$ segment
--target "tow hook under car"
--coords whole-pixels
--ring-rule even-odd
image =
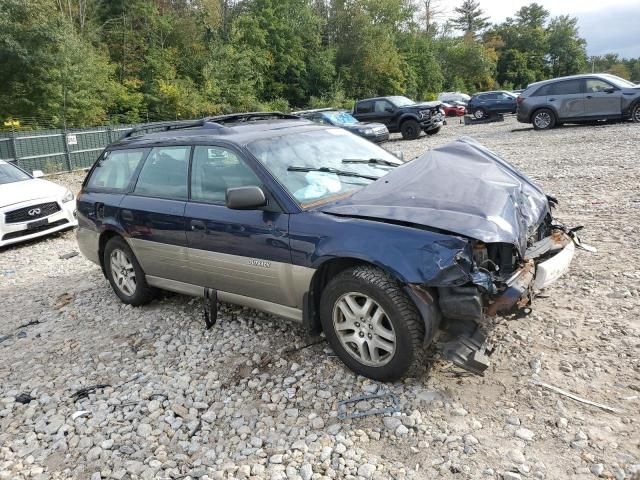
[[[492,324],[491,319],[499,314],[517,313],[528,307],[537,292],[555,282],[569,269],[576,247],[591,252],[596,252],[595,248],[582,243],[575,233],[583,227],[571,229],[555,225],[551,235],[531,245],[526,252],[525,259],[519,269],[515,271],[505,283],[506,287],[499,296],[484,309],[482,325]],[[493,352],[493,348],[486,343],[487,333],[479,322],[463,322],[464,332],[456,332],[458,337],[440,344],[440,349],[445,358],[469,372],[482,376],[489,365],[489,357]],[[455,322],[458,329],[462,326],[460,322]],[[542,260],[536,263],[537,258]]]

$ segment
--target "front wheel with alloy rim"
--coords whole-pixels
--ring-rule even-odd
[[[154,297],[154,290],[148,286],[144,273],[135,256],[125,240],[120,237],[113,237],[107,243],[104,250],[103,263],[106,275],[114,291],[119,298],[124,303],[136,306],[149,303]]]
[[[640,123],[640,102],[638,102],[632,109],[632,113],[631,117],[634,122],[639,123]]]
[[[536,111],[532,119],[534,129],[539,130],[544,130],[553,128],[555,126],[556,122],[555,114],[551,110],[547,109],[543,109]]]
[[[415,306],[403,291],[398,282],[383,271],[371,266],[360,266],[343,271],[331,280],[322,293],[320,313],[323,330],[336,355],[354,372],[372,379],[382,381],[396,380],[406,374],[419,360],[423,351],[422,345],[425,329],[422,319]]]

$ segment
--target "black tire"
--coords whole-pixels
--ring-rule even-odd
[[[548,130],[554,128],[557,120],[553,111],[547,108],[543,108],[536,111],[533,115],[531,119],[533,126],[535,130]]]
[[[404,121],[401,125],[401,132],[403,139],[408,140],[413,140],[418,138],[420,134],[420,128],[419,123],[413,119],[409,119]]]
[[[488,115],[485,109],[483,108],[478,108],[473,111],[473,117],[478,120],[484,119],[488,117]]]
[[[634,123],[640,123],[640,102],[638,102],[632,107],[631,112],[631,117]]]
[[[145,274],[132,251],[123,238],[119,237],[113,237],[107,243],[104,250],[103,263],[106,275],[110,283],[113,290],[123,303],[138,306],[147,304],[154,299],[156,291],[147,284]],[[133,274],[135,278],[135,288],[132,294],[127,294],[118,284],[117,276],[112,270],[112,256],[118,252],[123,253],[127,258],[133,270]]]
[[[440,132],[441,128],[442,127],[437,127],[437,128],[429,130],[425,130],[425,133],[428,135],[434,135]]]
[[[343,271],[330,281],[322,292],[320,314],[323,330],[336,355],[352,370],[356,373],[378,381],[392,381],[400,378],[416,367],[422,357],[425,330],[423,321],[415,306],[403,291],[398,282],[385,272],[372,266],[359,266]],[[372,325],[374,321],[360,320],[361,324],[357,324],[358,316],[353,321],[353,326],[358,325],[359,329],[342,328],[340,335],[336,330],[334,319],[334,310],[340,318],[342,311],[338,305],[343,299],[353,294],[374,300],[374,313],[382,308],[383,319],[379,324],[384,324],[387,332],[390,326],[394,336],[395,346],[392,353],[387,352],[385,363],[377,366],[368,365],[357,359],[358,354],[356,343],[352,343],[350,354],[339,335],[343,338],[351,333],[353,338],[362,337],[367,343],[366,350],[373,359],[369,342],[373,341],[364,339],[363,331],[377,332]],[[376,335],[376,339],[382,338]]]

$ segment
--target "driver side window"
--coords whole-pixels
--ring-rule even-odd
[[[226,199],[226,192],[228,188],[247,186],[261,186],[262,183],[257,176],[235,152],[226,148],[215,146],[196,146],[193,157],[191,173],[191,200],[206,203],[224,204]]]
[[[586,89],[587,93],[595,93],[602,92],[607,89],[612,88],[611,85],[601,80],[595,79],[587,79],[586,84]]]
[[[385,113],[394,111],[392,106],[388,101],[384,100],[377,100],[374,105],[374,109],[376,113]]]

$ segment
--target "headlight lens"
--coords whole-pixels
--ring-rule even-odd
[[[423,110],[419,112],[422,118],[429,118],[430,116],[430,111],[428,110]]]
[[[370,135],[374,134],[374,130],[370,128],[368,128],[364,130],[364,134],[366,135]]]
[[[69,190],[67,190],[63,198],[62,197],[62,202],[65,203],[69,202],[75,199],[73,193]]]

